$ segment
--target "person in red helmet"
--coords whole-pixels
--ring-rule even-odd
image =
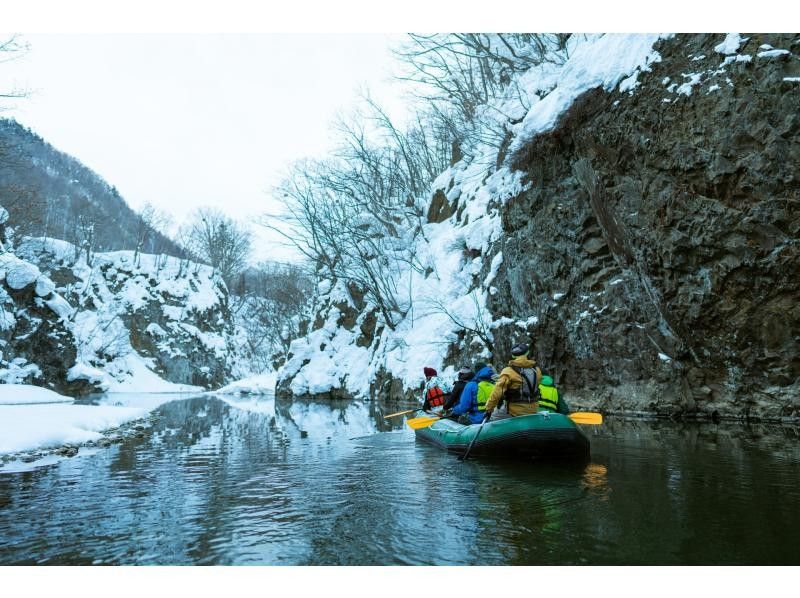
[[[434,409],[441,409],[444,405],[452,389],[448,383],[440,378],[436,370],[430,367],[426,367],[423,369],[426,380],[423,392],[423,410],[428,411]]]

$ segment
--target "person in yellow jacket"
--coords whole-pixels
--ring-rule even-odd
[[[506,402],[508,413],[512,416],[518,416],[536,413],[538,409],[538,402],[540,395],[539,386],[542,376],[541,370],[536,366],[536,362],[529,357],[530,348],[528,344],[522,343],[513,347],[511,351],[512,358],[507,367],[503,369],[495,383],[495,387],[486,404],[486,413],[489,418],[502,399]]]

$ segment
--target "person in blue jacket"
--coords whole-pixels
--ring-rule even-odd
[[[475,366],[476,375],[463,389],[459,403],[445,416],[465,416],[468,421],[462,423],[476,424],[480,424],[483,420],[485,416],[485,410],[479,409],[478,400],[478,386],[481,381],[492,382],[495,373],[491,366],[481,363]]]

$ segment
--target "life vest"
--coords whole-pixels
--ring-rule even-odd
[[[478,383],[478,388],[476,398],[478,411],[486,411],[486,405],[495,385],[489,381],[483,380]]]
[[[507,388],[504,397],[507,403],[516,403],[520,402],[527,403],[534,403],[538,401],[540,396],[539,389],[539,385],[537,385],[537,372],[535,368],[522,368],[511,366],[514,371],[522,377],[522,382],[519,388]]]
[[[436,386],[432,386],[427,392],[426,397],[429,407],[438,407],[443,405],[445,401],[444,393],[440,387]]]
[[[547,386],[543,384],[539,385],[540,396],[538,404],[539,410],[545,409],[550,411],[557,412],[559,398],[557,389],[552,386]]]

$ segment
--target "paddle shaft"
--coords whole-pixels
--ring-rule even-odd
[[[467,449],[463,455],[459,457],[459,460],[463,461],[467,459],[484,426],[489,418],[485,416],[483,421],[482,421],[478,430],[475,436],[469,445]]]
[[[384,416],[384,419],[387,419],[402,415],[403,415],[416,412],[419,409],[410,409],[412,410],[408,410],[395,413]]]

